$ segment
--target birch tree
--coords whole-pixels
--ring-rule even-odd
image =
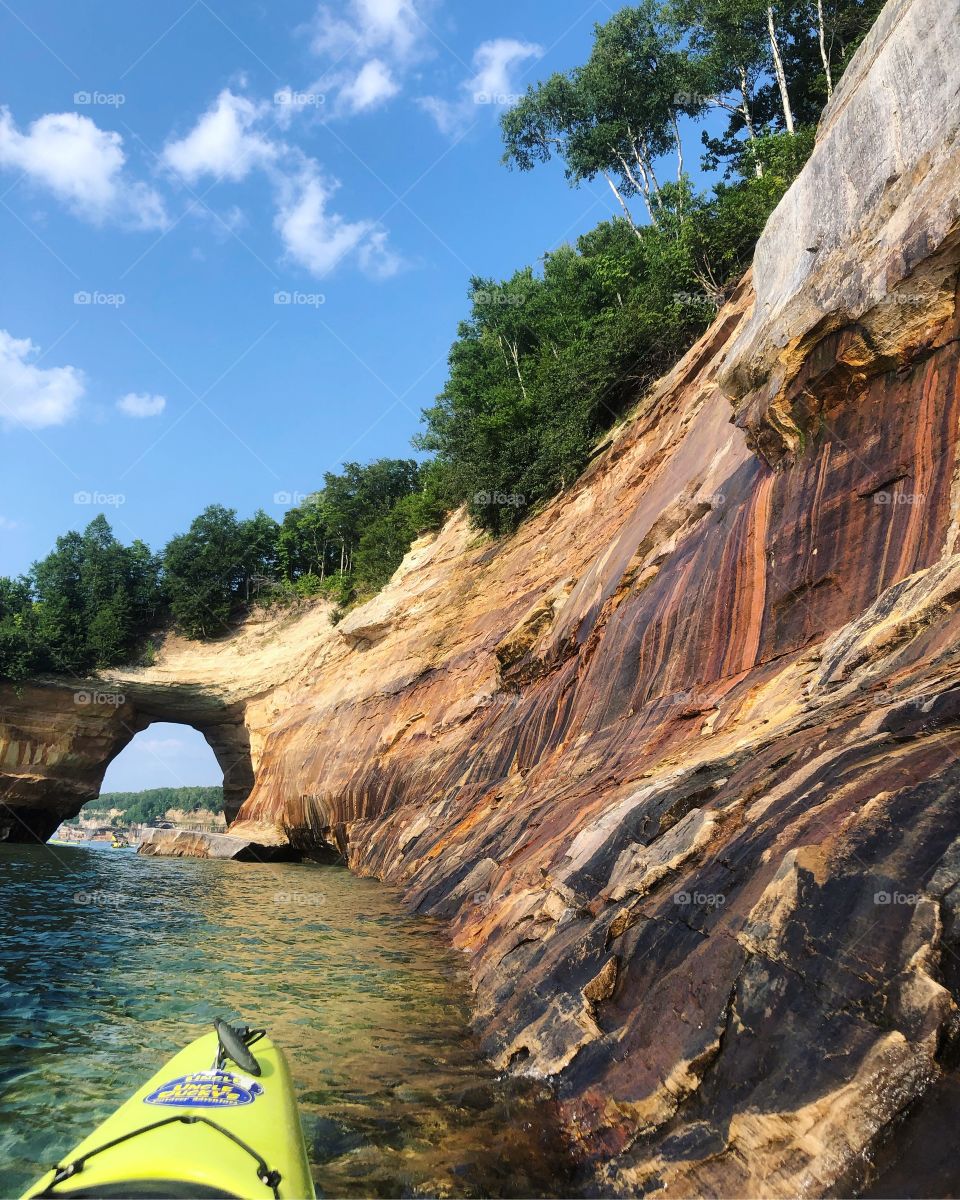
[[[773,4],[767,4],[766,9],[766,17],[770,49],[774,75],[778,86],[783,112],[786,131],[791,135],[795,135],[795,126],[789,92],[777,28]]]
[[[833,82],[830,55],[827,44],[823,0],[816,0],[816,25],[818,44],[823,67],[828,99],[832,98],[833,90]]]
[[[728,135],[736,135],[742,131],[753,148],[757,143],[757,131],[754,113],[755,89],[766,62],[766,30],[751,0],[712,0],[706,4],[701,0],[674,0],[669,14],[691,58],[689,70],[705,107],[718,108],[730,114],[731,120]],[[754,151],[752,169],[757,177],[763,177],[764,166],[759,155]]]
[[[663,157],[673,157],[676,182],[683,180],[684,163],[680,116],[700,111],[704,102],[697,92],[689,58],[678,47],[665,9],[653,0],[645,0],[640,5],[623,9],[605,24],[596,26],[593,51],[585,65],[565,75],[557,74],[529,91],[502,119],[506,161],[525,170],[558,154],[564,161],[568,178],[576,184],[603,176],[634,231],[639,232],[629,209],[629,199],[640,197],[651,225],[660,225],[663,209],[664,186],[658,174]]]

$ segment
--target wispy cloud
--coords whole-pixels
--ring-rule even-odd
[[[166,398],[161,395],[154,395],[143,393],[128,393],[117,401],[117,409],[128,417],[139,419],[149,418],[161,415],[164,411],[166,406]]]
[[[323,75],[311,88],[329,95],[332,101],[325,109],[327,116],[351,116],[372,111],[400,94],[405,76],[414,66],[432,53],[431,34],[427,19],[437,0],[348,0],[342,8],[335,11],[331,5],[320,3],[310,27],[311,48],[323,65]]]
[[[398,94],[401,88],[388,66],[381,59],[372,59],[365,63],[353,79],[344,85],[339,94],[341,104],[352,114],[371,110],[381,105]]]
[[[540,45],[511,38],[497,38],[480,43],[473,55],[474,73],[462,82],[454,99],[431,96],[421,97],[418,102],[421,108],[431,116],[443,134],[454,135],[460,132],[475,118],[477,106],[506,107],[519,100],[518,85],[515,81],[515,71],[522,63],[542,57],[544,50]]]
[[[350,221],[330,209],[330,199],[339,186],[336,181],[325,179],[312,161],[307,161],[299,176],[284,181],[275,222],[289,258],[319,277],[327,275],[347,256],[356,253],[362,269],[375,278],[385,278],[397,272],[402,261],[387,248],[387,233],[368,220]]]
[[[189,133],[179,139],[168,141],[163,152],[163,161],[190,182],[195,182],[206,174],[236,182],[245,178],[254,168],[263,166],[275,160],[281,151],[277,145],[257,130],[256,126],[270,110],[270,105],[255,103],[243,95],[236,94],[228,88],[221,91],[213,105],[198,119]]]
[[[326,4],[319,4],[313,23],[312,49],[316,55],[339,59],[348,57],[359,58],[377,53],[385,53],[400,61],[407,61],[418,56],[429,32],[422,15],[429,5],[411,0],[348,0],[343,16]]]
[[[279,234],[286,257],[319,278],[328,274],[350,256],[371,279],[386,279],[402,265],[401,257],[389,249],[387,231],[369,219],[351,219],[334,210],[330,201],[341,185],[325,173],[318,162],[275,134],[279,116],[290,109],[294,94],[288,88],[276,95],[272,103],[252,99],[225,88],[184,137],[168,141],[162,154],[165,162],[191,183],[206,175],[233,183],[244,181],[253,170],[260,170],[272,184],[275,198],[274,227]],[[378,104],[392,90],[389,75],[374,69],[357,81],[349,102],[358,110]],[[232,209],[231,226],[244,220],[242,212]]]

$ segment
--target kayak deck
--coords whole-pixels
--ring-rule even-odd
[[[94,1197],[232,1197],[248,1200],[313,1200],[314,1192],[289,1070],[280,1049],[266,1036],[256,1043],[256,1057],[262,1072],[255,1079],[228,1061],[222,1069],[214,1069],[220,1043],[215,1031],[196,1040],[169,1061],[88,1137],[68,1154],[31,1189],[23,1199],[47,1196]]]

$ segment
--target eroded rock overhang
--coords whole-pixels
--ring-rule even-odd
[[[38,680],[22,687],[0,687],[0,841],[46,840],[61,821],[77,814],[83,805],[97,796],[107,767],[137,734],[156,721],[188,725],[203,733],[224,773],[224,803],[228,820],[232,820],[253,786],[253,770],[243,705],[193,685],[152,684],[124,679]]]

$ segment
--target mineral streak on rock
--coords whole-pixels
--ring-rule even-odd
[[[354,870],[397,884],[420,911],[446,917],[474,972],[478,1026],[495,1063],[556,1082],[568,1129],[596,1189],[685,1195],[814,1196],[859,1188],[873,1149],[952,1062],[960,1026],[960,487],[957,311],[959,0],[893,0],[857,54],[825,114],[815,155],[769,223],[749,276],[704,337],[640,404],[574,485],[502,543],[477,537],[460,514],[414,548],[387,590],[332,628],[322,607],[250,625],[222,645],[165,649],[157,667],[115,681],[129,707],[78,712],[56,685],[3,695],[0,758],[12,811],[38,830],[94,793],[105,763],[159,707],[230,739],[254,784],[230,832],[258,842],[340,850]]]

